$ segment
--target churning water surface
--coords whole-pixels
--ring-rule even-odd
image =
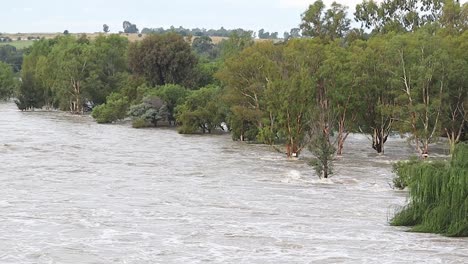
[[[290,161],[267,146],[233,142],[228,135],[179,135],[174,129],[131,129],[128,124],[98,125],[90,117],[75,116],[60,112],[18,112],[13,103],[0,103],[0,263],[28,264],[33,263],[283,263],[468,263],[468,240],[464,238],[447,238],[436,235],[405,232],[405,228],[390,227],[388,221],[396,209],[406,203],[406,192],[393,190],[391,186],[391,162],[399,158],[405,158],[412,152],[403,139],[393,139],[388,143],[385,156],[375,156],[366,137],[355,135],[348,139],[344,156],[336,161],[336,174],[330,180],[321,181],[304,161]]]

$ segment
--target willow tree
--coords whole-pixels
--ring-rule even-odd
[[[399,177],[409,179],[408,184],[410,195],[409,204],[396,214],[391,221],[391,225],[402,226],[412,226],[411,230],[417,232],[426,232],[443,234],[449,236],[465,237],[468,236],[468,187],[468,145],[462,143],[457,146],[450,162],[432,162],[422,161],[399,164],[396,172]]]

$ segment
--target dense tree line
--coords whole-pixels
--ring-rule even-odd
[[[181,26],[177,27],[172,26],[166,29],[162,27],[156,28],[143,28],[141,33],[146,34],[157,34],[176,33],[183,36],[193,36],[200,37],[204,36],[209,37],[230,37],[233,33],[240,35],[247,34],[254,38],[254,32],[249,30],[245,30],[240,28],[238,29],[225,29],[223,26],[219,29],[211,29],[199,28],[187,29]]]
[[[451,150],[460,141],[466,139],[468,111],[468,46],[468,5],[449,0],[396,1],[387,0],[380,3],[365,1],[356,8],[355,19],[364,25],[361,29],[351,29],[346,6],[334,3],[328,8],[319,0],[314,3],[302,14],[299,28],[291,30],[283,42],[255,42],[251,31],[223,31],[222,36],[231,36],[217,45],[212,42],[209,31],[187,31],[183,28],[159,29],[149,30],[156,33],[132,44],[118,35],[101,36],[94,40],[65,36],[35,42],[24,58],[21,82],[16,95],[18,107],[23,110],[42,107],[57,108],[78,113],[95,106],[92,114],[99,123],[107,123],[131,117],[134,127],[165,125],[178,125],[181,133],[210,133],[218,129],[228,129],[236,140],[245,140],[285,146],[285,152],[289,157],[298,156],[305,148],[310,150],[318,157],[314,162],[319,173],[326,178],[331,172],[330,161],[334,154],[343,155],[346,138],[353,132],[362,132],[372,136],[372,148],[383,154],[390,133],[409,134],[417,152],[422,156],[428,155],[430,144],[443,135],[449,139]]]

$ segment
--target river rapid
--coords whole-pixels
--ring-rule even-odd
[[[19,112],[13,103],[0,103],[0,263],[24,264],[35,263],[317,263],[468,263],[468,238],[448,238],[436,235],[405,232],[406,228],[392,227],[387,223],[395,210],[405,204],[407,193],[391,189],[391,162],[409,156],[412,150],[403,139],[392,138],[386,146],[386,156],[374,155],[367,137],[353,134],[345,143],[345,155],[336,162],[335,175],[329,180],[319,180],[311,168],[302,160],[290,161],[267,146],[233,142],[228,135],[180,135],[173,129],[133,129],[128,124],[98,125],[89,116],[75,116],[60,112]]]

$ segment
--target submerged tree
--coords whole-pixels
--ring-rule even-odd
[[[219,99],[220,92],[220,88],[216,86],[208,86],[192,92],[188,95],[184,103],[180,105],[176,108],[177,115],[176,113],[177,122],[181,125],[178,131],[183,134],[195,133],[199,131],[203,133],[212,133],[215,128],[223,129],[222,123],[225,121],[225,115]]]
[[[402,133],[411,132],[416,148],[420,155],[427,156],[429,151],[429,144],[438,139],[441,128],[441,119],[443,98],[447,88],[447,71],[448,57],[447,52],[441,48],[441,38],[421,31],[414,34],[398,36],[394,38],[390,43],[389,51],[392,57],[396,59],[393,66],[393,82],[401,91],[398,98],[399,108],[399,128]]]
[[[333,173],[333,159],[336,149],[333,145],[326,131],[319,131],[320,129],[318,126],[315,131],[311,133],[311,139],[309,146],[309,150],[314,154],[315,158],[311,160],[310,165],[312,165],[320,178],[329,178]]]
[[[134,118],[133,126],[136,127],[147,126],[151,125],[156,127],[159,121],[167,120],[168,115],[167,106],[165,102],[160,98],[153,95],[149,95],[144,98],[142,103],[135,105],[131,106],[128,115]],[[143,124],[140,123],[143,122]]]
[[[372,136],[372,147],[378,154],[383,154],[385,150],[384,146],[392,129],[396,116],[395,102],[396,92],[391,82],[388,77],[392,72],[389,66],[391,57],[386,55],[386,44],[388,39],[384,37],[374,37],[367,41],[356,41],[351,47],[351,72],[356,78],[354,86],[361,98],[354,98],[357,107],[356,111],[358,115],[357,120],[361,132],[368,134]]]

